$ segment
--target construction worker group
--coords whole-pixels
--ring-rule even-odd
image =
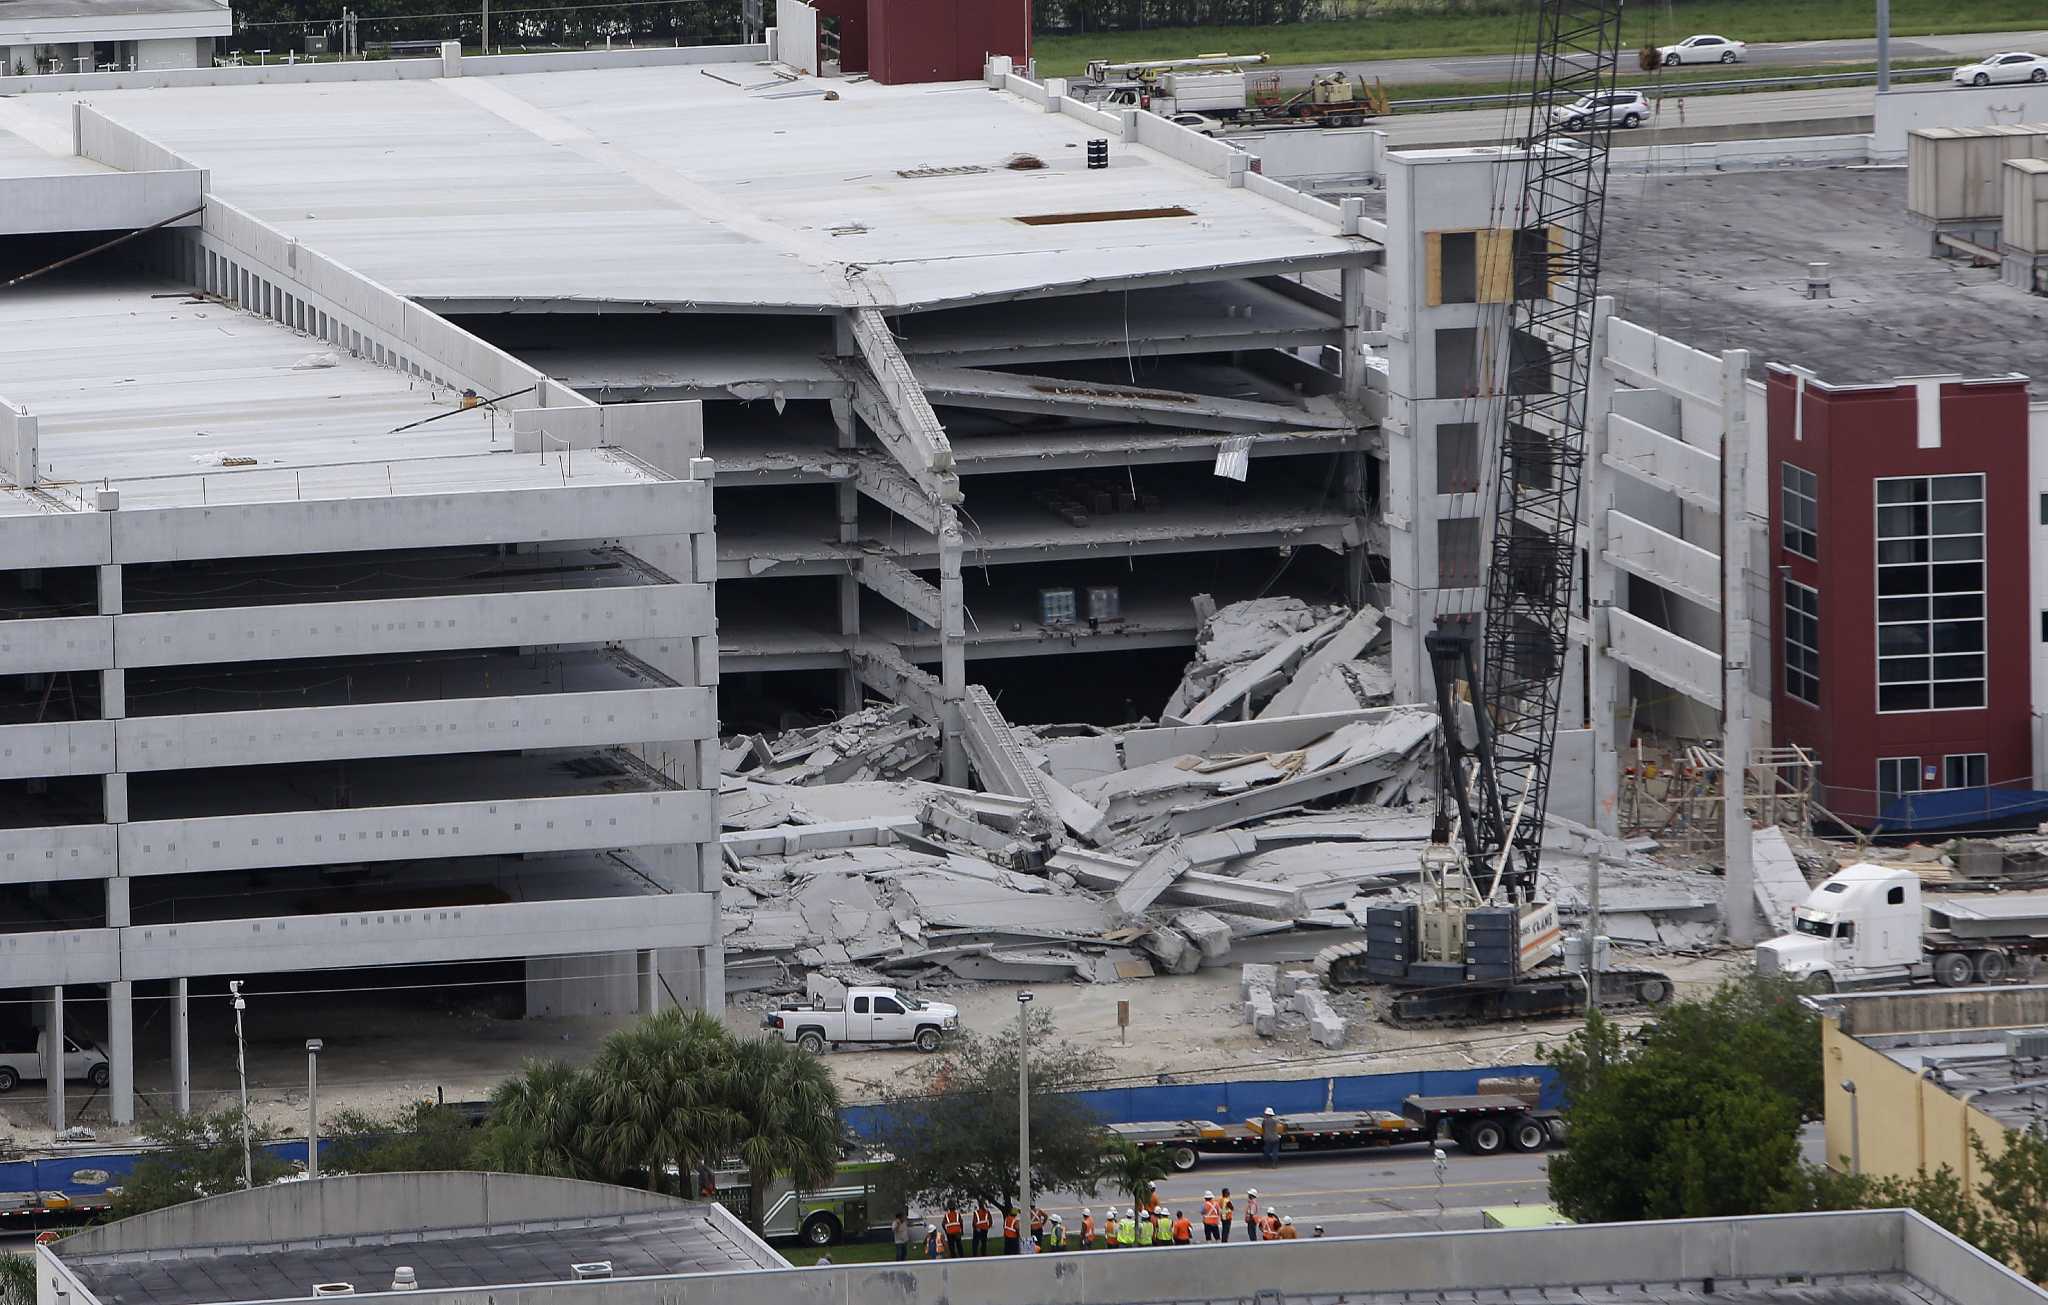
[[[1229,1242],[1241,1214],[1246,1240],[1295,1240],[1299,1235],[1291,1218],[1262,1205],[1256,1189],[1247,1189],[1241,1207],[1229,1188],[1205,1192],[1195,1220],[1184,1210],[1168,1210],[1154,1184],[1142,1202],[1128,1208],[1105,1206],[1099,1219],[1091,1208],[1083,1207],[1078,1229],[1070,1232],[1062,1215],[1034,1206],[1029,1215],[1028,1232],[1038,1252],[1188,1246],[1199,1236],[1203,1242]],[[999,1215],[979,1201],[970,1214],[952,1203],[926,1233],[926,1258],[946,1258],[988,1255],[991,1230],[1000,1224],[1003,1255],[1020,1253],[1023,1228],[1017,1212],[1006,1207]],[[900,1212],[897,1219],[898,1260],[905,1258],[909,1238],[907,1218]],[[965,1236],[971,1230],[971,1251]]]

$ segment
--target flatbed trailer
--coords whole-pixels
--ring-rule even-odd
[[[1382,1110],[1280,1113],[1282,1155],[1375,1149],[1435,1143],[1446,1132],[1465,1151],[1487,1155],[1506,1149],[1539,1151],[1563,1134],[1556,1111],[1539,1108],[1525,1097],[1503,1094],[1484,1094],[1468,1097],[1408,1097],[1400,1113]],[[1263,1153],[1262,1116],[1252,1116],[1240,1121],[1156,1121],[1105,1126],[1108,1134],[1166,1152],[1175,1170],[1185,1172],[1196,1168],[1204,1156]]]

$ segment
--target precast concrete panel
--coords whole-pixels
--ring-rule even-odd
[[[0,884],[27,884],[112,877],[117,871],[115,826],[104,823],[0,829]]]
[[[716,944],[720,932],[715,898],[712,894],[668,894],[618,898],[582,899],[229,920],[120,929],[121,978],[145,980],[224,974],[250,974],[701,946]],[[5,978],[6,943],[26,935],[0,937],[0,978]]]
[[[718,837],[712,793],[704,789],[660,792],[480,801],[135,822],[119,826],[122,873],[139,876],[320,864],[605,849],[706,842]],[[5,851],[0,850],[0,876],[7,870]],[[6,831],[0,831],[0,849],[6,848]]]
[[[434,494],[353,497],[343,499],[128,510],[114,513],[114,559],[126,563],[464,545],[606,539],[709,531],[711,524],[711,488],[705,481],[652,481],[636,484]]]
[[[690,584],[650,585],[139,613],[115,618],[116,665],[130,667],[516,646],[615,642],[710,634],[716,627],[710,586]],[[9,629],[0,624],[0,669],[5,669]]]
[[[0,726],[0,779],[71,776],[111,773],[114,769],[114,723],[101,720]]]
[[[672,687],[601,692],[458,699],[123,719],[116,723],[122,768],[130,772],[387,756],[436,755],[524,748],[554,748],[710,738],[716,730],[715,693],[704,687]]]
[[[111,619],[104,616],[78,616],[0,621],[0,674],[17,674],[109,668],[113,665],[113,636]]]
[[[96,512],[66,512],[44,510],[15,515],[0,515],[0,570],[98,565],[110,561],[110,540],[109,515]]]
[[[0,988],[23,988],[110,982],[120,977],[118,931],[111,929],[89,929],[22,932],[0,935]]]

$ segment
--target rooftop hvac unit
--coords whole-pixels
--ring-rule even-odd
[[[2018,1058],[2039,1058],[2048,1057],[2048,1029],[2007,1030],[2005,1037],[2007,1055]]]
[[[313,1296],[318,1297],[343,1296],[354,1294],[355,1290],[352,1284],[347,1282],[316,1283],[313,1289]]]
[[[414,1269],[410,1266],[395,1266],[390,1289],[395,1292],[402,1291],[413,1291],[417,1289],[417,1282]]]
[[[606,1279],[612,1277],[612,1263],[608,1260],[571,1264],[572,1273],[577,1280]]]

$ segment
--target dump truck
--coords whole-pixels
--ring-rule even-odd
[[[1794,931],[1758,945],[1754,956],[1758,972],[1805,981],[1829,991],[1931,982],[1954,988],[2032,978],[2048,948],[2048,892],[1973,894],[1967,897],[1928,896],[1923,904],[1921,880],[1910,870],[1860,863],[1835,872],[1793,910]]]
[[[1487,1156],[1504,1150],[1540,1151],[1564,1136],[1559,1112],[1538,1106],[1533,1094],[1482,1093],[1458,1096],[1409,1096],[1399,1112],[1380,1110],[1280,1113],[1282,1155],[1416,1145],[1433,1145],[1446,1135],[1468,1153]],[[1195,1169],[1204,1156],[1257,1155],[1262,1151],[1262,1115],[1239,1121],[1156,1121],[1105,1126],[1107,1132],[1145,1148],[1163,1150],[1177,1172]]]

